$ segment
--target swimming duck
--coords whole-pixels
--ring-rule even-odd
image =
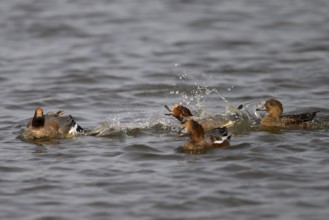
[[[31,121],[29,121],[24,132],[24,137],[31,139],[38,139],[42,138],[46,139],[53,138],[67,137],[76,135],[77,134],[84,134],[84,129],[77,124],[74,119],[71,115],[67,116],[63,116],[65,111],[61,110],[54,112],[50,112],[46,114],[43,113],[43,109],[41,107],[37,107],[35,111],[34,116]]]
[[[228,135],[226,127],[213,129],[207,132],[204,132],[203,127],[197,122],[192,119],[187,118],[186,120],[182,122],[183,128],[180,132],[184,134],[190,135],[190,139],[182,148],[183,152],[187,153],[196,154],[200,154],[205,153],[206,149],[225,147],[230,145],[229,141],[232,135]]]
[[[172,109],[172,111],[167,105],[163,106],[170,112],[167,115],[175,116],[173,117],[177,118],[181,123],[184,119],[188,118],[192,119],[196,121],[200,124],[202,125],[203,129],[207,131],[218,127],[228,127],[234,125],[234,122],[227,117],[219,114],[220,115],[215,115],[211,117],[205,118],[195,117],[188,108],[183,106],[179,104],[175,104]]]
[[[283,111],[283,107],[280,101],[279,101],[275,99],[270,99],[265,102],[265,103],[261,108],[255,109],[258,111],[264,111],[268,112],[268,116],[267,114],[261,121],[261,126],[268,127],[288,127],[297,128],[295,127],[305,128],[309,127],[309,122],[313,120],[316,115],[317,111],[313,112],[309,112],[296,114],[286,115],[282,115]]]

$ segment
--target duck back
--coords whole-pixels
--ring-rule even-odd
[[[294,125],[301,125],[305,123],[307,123],[313,120],[316,115],[317,112],[307,112],[309,113],[305,113],[295,114],[285,115],[281,116],[281,120],[283,125],[285,126]]]
[[[66,116],[55,117],[51,115],[47,115],[45,116],[46,120],[46,123],[52,121],[56,121],[56,122],[58,125],[58,130],[60,134],[65,135],[70,134],[83,133],[84,131],[84,129],[75,122],[74,117],[70,116],[72,115]]]

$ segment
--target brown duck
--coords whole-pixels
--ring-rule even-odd
[[[216,128],[211,130],[207,132],[204,132],[203,127],[197,122],[192,119],[187,119],[182,122],[183,128],[180,132],[184,134],[189,134],[190,138],[187,143],[183,146],[182,150],[186,153],[197,154],[205,153],[206,149],[225,147],[230,145],[229,141],[232,135],[228,135],[226,128]]]
[[[309,127],[309,123],[313,120],[316,115],[317,111],[311,112],[301,113],[297,114],[283,115],[283,107],[280,101],[279,101],[275,99],[270,99],[265,102],[266,103],[262,106],[263,107],[255,110],[260,111],[266,111],[268,114],[262,118],[260,125],[266,127],[278,127],[305,128]]]
[[[172,109],[171,111],[170,109],[166,104],[165,107],[170,113],[165,115],[171,115],[178,119],[180,121],[182,121],[184,118],[193,116],[190,110],[187,108],[179,104],[175,104]]]

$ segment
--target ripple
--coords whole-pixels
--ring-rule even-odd
[[[53,185],[47,184],[46,185],[42,185],[27,187],[23,188],[19,190],[19,194],[27,194],[39,192],[42,192],[50,190],[56,190],[61,188],[61,187],[57,185]]]
[[[28,169],[20,167],[14,167],[0,166],[0,172],[9,173],[24,172],[28,170]]]
[[[153,152],[158,153],[156,152],[161,152],[161,151],[146,145],[141,145],[135,144],[133,145],[125,146],[123,149],[130,152],[149,152],[149,153]]]

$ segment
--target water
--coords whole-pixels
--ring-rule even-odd
[[[310,219],[327,219],[329,202],[328,118],[329,50],[328,1],[322,0],[308,1],[258,0],[208,1],[181,0],[177,1],[144,0],[138,1],[13,0],[0,2],[1,51],[0,56],[0,149],[0,219],[26,219],[30,220],[63,219]],[[187,139],[177,136],[177,121],[165,116],[166,111],[163,106],[181,102],[195,112],[225,113],[228,104],[234,107],[261,101],[269,97],[276,97],[282,101],[287,112],[315,110],[320,111],[314,128],[307,130],[284,130],[277,132],[258,131],[252,123],[232,129],[231,147],[210,152],[204,155],[189,155],[175,152]],[[103,129],[105,135],[56,140],[41,145],[22,141],[16,138],[39,104],[49,111],[61,109],[74,116],[82,127]]]

